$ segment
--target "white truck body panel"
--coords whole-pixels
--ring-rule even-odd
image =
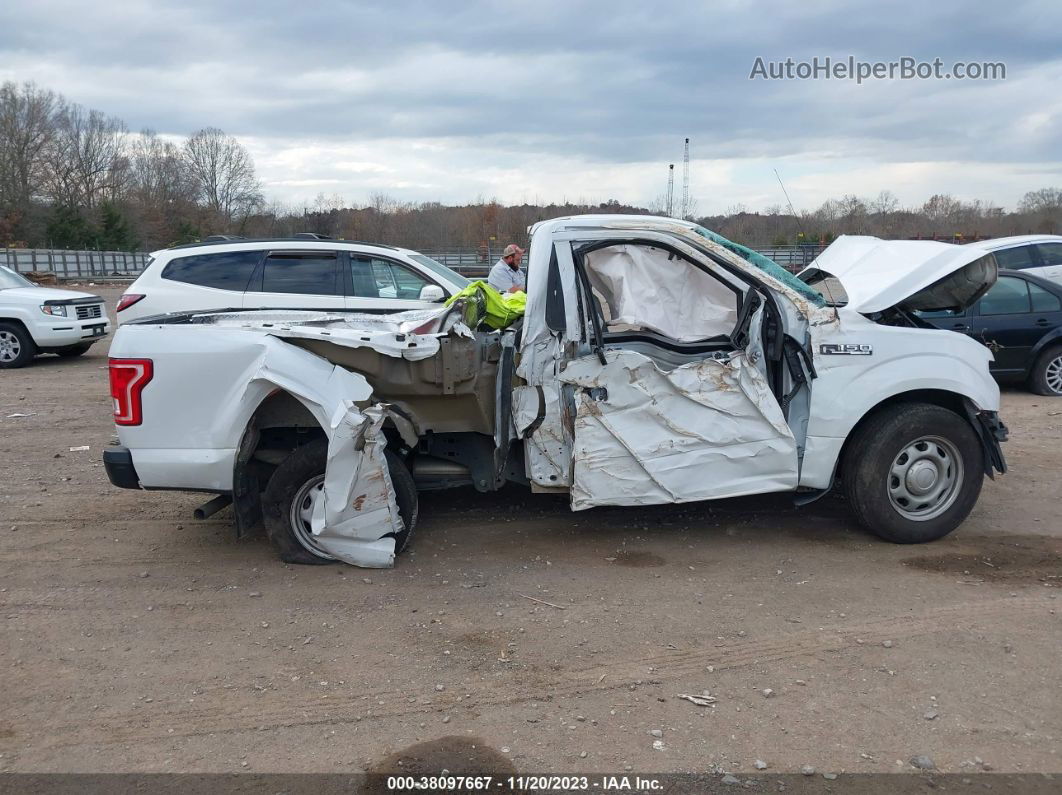
[[[806,291],[695,232],[689,223],[641,217],[593,216],[544,222],[533,228],[526,311],[511,403],[510,435],[524,441],[525,472],[534,490],[568,490],[573,511],[600,505],[642,505],[831,486],[843,442],[868,411],[893,396],[924,389],[960,396],[978,411],[998,411],[1000,391],[988,373],[989,351],[966,337],[943,331],[875,323],[852,308],[824,306]],[[373,388],[364,377],[284,340],[319,340],[414,361],[435,357],[447,335],[470,335],[469,329],[451,317],[441,329],[446,310],[370,316],[301,312],[238,312],[216,316],[204,323],[123,325],[110,351],[115,358],[152,358],[156,375],[143,391],[145,424],[118,428],[144,486],[229,491],[238,449],[253,412],[276,389],[290,393],[311,412],[329,439],[324,502],[316,506],[312,530],[335,557],[362,565],[390,565],[397,511],[383,456],[381,426],[388,406],[373,402]],[[584,293],[576,267],[587,251],[610,250],[622,260],[637,261],[640,277],[649,272],[646,257],[663,248],[716,279],[714,289],[699,291],[709,307],[725,313],[727,296],[736,296],[748,332],[741,345],[707,325],[674,350],[656,352],[636,341],[589,348],[591,319],[571,298]],[[773,318],[815,363],[804,383],[791,369],[783,379],[785,401],[770,384],[762,333],[769,303]],[[633,319],[657,332],[667,328],[669,302],[626,296],[621,320]],[[608,259],[612,282],[590,285],[616,300],[620,262]],[[904,298],[880,280],[873,290],[875,302]],[[913,278],[902,267],[897,278],[914,290],[937,279]],[[639,291],[651,291],[652,284],[641,277]],[[647,247],[632,256],[624,246]]]

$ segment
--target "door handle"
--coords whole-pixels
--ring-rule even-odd
[[[950,329],[963,332],[969,332],[970,328],[967,324],[954,324]]]
[[[1051,324],[1048,319],[1040,317],[1035,322],[1036,326],[1045,327]]]

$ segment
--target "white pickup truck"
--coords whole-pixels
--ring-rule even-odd
[[[990,351],[963,335],[938,330],[919,320],[917,311],[972,303],[996,280],[993,255],[943,243],[842,238],[797,279],[761,256],[690,223],[641,216],[580,216],[541,222],[531,229],[526,315],[502,330],[484,324],[484,301],[464,298],[446,308],[378,316],[280,309],[179,314],[122,325],[111,347],[111,380],[120,444],[103,454],[110,481],[125,488],[197,490],[218,495],[199,510],[205,516],[232,501],[238,533],[263,521],[283,560],[315,564],[336,560],[384,568],[407,543],[417,520],[417,490],[469,485],[484,493],[516,480],[536,492],[567,493],[572,509],[694,501],[788,491],[804,504],[840,485],[857,520],[881,537],[900,544],[934,540],[956,528],[975,506],[985,476],[1004,471],[998,387],[989,374]]]
[[[0,370],[25,366],[39,353],[54,353],[62,357],[78,356],[88,351],[94,343],[104,338],[111,328],[102,297],[81,292],[40,286],[7,267],[0,266]]]

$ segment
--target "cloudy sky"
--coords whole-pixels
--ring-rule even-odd
[[[1025,191],[1062,183],[1062,4],[1055,0],[978,3],[944,0],[856,5],[838,0],[766,4],[743,2],[521,2],[257,2],[8,0],[0,4],[0,80],[30,80],[124,119],[131,129],[151,128],[176,137],[213,125],[239,137],[253,154],[268,197],[297,204],[325,192],[358,204],[379,191],[404,200],[458,203],[493,197],[507,203],[610,199],[646,205],[663,195],[669,161],[680,171],[684,136],[692,140],[691,191],[700,214],[785,204],[773,171],[779,171],[796,206],[809,208],[846,192],[869,197],[889,189],[906,205],[920,204],[936,191],[1013,206]],[[809,60],[815,57],[872,61],[940,58],[948,72],[955,61],[1006,63],[1006,80],[749,80],[755,61]]]

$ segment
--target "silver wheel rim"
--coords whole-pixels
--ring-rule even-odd
[[[1045,369],[1045,381],[1047,386],[1050,391],[1056,394],[1062,394],[1062,352],[1048,362]]]
[[[311,523],[314,507],[317,501],[323,498],[323,492],[325,476],[321,474],[307,481],[301,486],[291,504],[289,515],[289,522],[295,537],[303,548],[315,555],[324,559],[332,560],[335,558],[323,551],[318,545],[314,536]]]
[[[0,331],[0,361],[9,362],[15,361],[19,357],[22,347],[19,338],[11,332],[7,331]]]
[[[948,440],[937,436],[926,436],[907,444],[894,459],[888,475],[887,490],[892,507],[905,518],[915,521],[926,521],[936,518],[948,510],[956,501],[964,480],[963,460],[956,446]]]

